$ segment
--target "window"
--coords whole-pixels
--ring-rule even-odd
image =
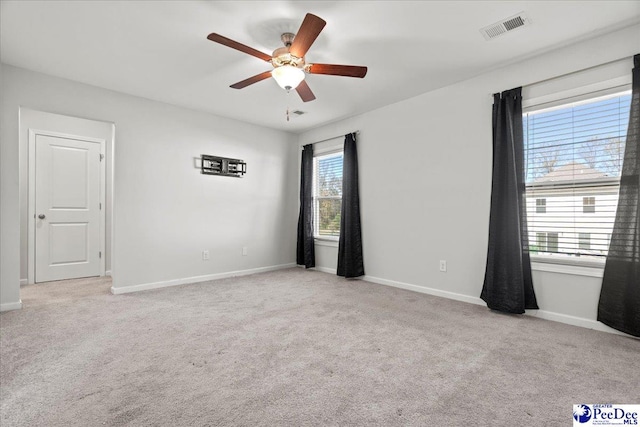
[[[579,233],[579,249],[582,250],[590,250],[591,246],[591,237],[590,233]]]
[[[536,235],[536,246],[535,248],[531,248],[532,252],[538,253],[539,252],[547,252],[547,234],[543,232],[537,232]]]
[[[543,253],[557,253],[559,248],[558,237],[558,233],[554,232],[536,232],[536,245],[530,246],[530,252],[534,254]]]
[[[583,213],[595,213],[595,197],[583,197]]]
[[[313,180],[314,210],[315,217],[314,222],[315,229],[314,234],[316,238],[325,238],[334,239],[339,236],[340,232],[341,207],[342,203],[342,189],[343,151],[314,156]]]
[[[553,253],[558,253],[559,247],[558,233],[556,232],[550,232],[548,233],[547,234],[547,239],[548,249],[547,247],[548,252]]]
[[[617,206],[620,175],[622,166],[631,99],[629,91],[543,109],[532,107],[523,114],[523,121],[525,144],[526,196],[530,249],[532,254],[540,255],[535,261],[549,261],[570,262],[577,259],[603,259],[607,254]]]

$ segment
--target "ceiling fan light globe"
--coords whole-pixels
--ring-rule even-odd
[[[274,69],[272,72],[272,77],[275,79],[279,86],[288,91],[294,89],[304,80],[305,76],[304,71],[299,68],[288,65],[284,65]]]

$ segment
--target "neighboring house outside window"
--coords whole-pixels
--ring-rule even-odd
[[[343,151],[324,154],[319,154],[314,157],[314,170],[313,184],[314,206],[314,237],[335,240],[340,234],[341,204],[342,206],[342,187]]]
[[[573,260],[603,259],[607,254],[617,206],[619,183],[623,157],[631,96],[628,92],[535,111],[526,111],[523,115],[525,143],[526,187],[526,197],[530,251],[537,261],[569,262]]]

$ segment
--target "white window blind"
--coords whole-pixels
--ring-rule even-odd
[[[327,154],[314,156],[314,177],[313,181],[314,209],[315,216],[314,221],[315,232],[314,233],[316,237],[334,238],[339,236],[340,232],[340,226],[342,199],[343,155],[343,151]]]
[[[525,153],[526,197],[530,251],[532,255],[542,255],[541,260],[571,261],[577,259],[603,259],[607,254],[617,206],[620,174],[622,166],[631,99],[630,91],[557,106],[542,110],[531,109],[523,114]]]

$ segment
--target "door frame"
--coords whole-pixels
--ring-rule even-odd
[[[99,138],[82,136],[66,133],[29,128],[28,133],[28,212],[27,216],[28,222],[28,284],[34,284],[36,266],[35,262],[36,252],[35,226],[36,190],[36,138],[38,135],[62,138],[100,144],[100,202],[102,207],[100,210],[100,238],[99,247],[102,254],[100,258],[100,276],[106,276],[106,211],[107,207],[106,202],[106,140]]]

